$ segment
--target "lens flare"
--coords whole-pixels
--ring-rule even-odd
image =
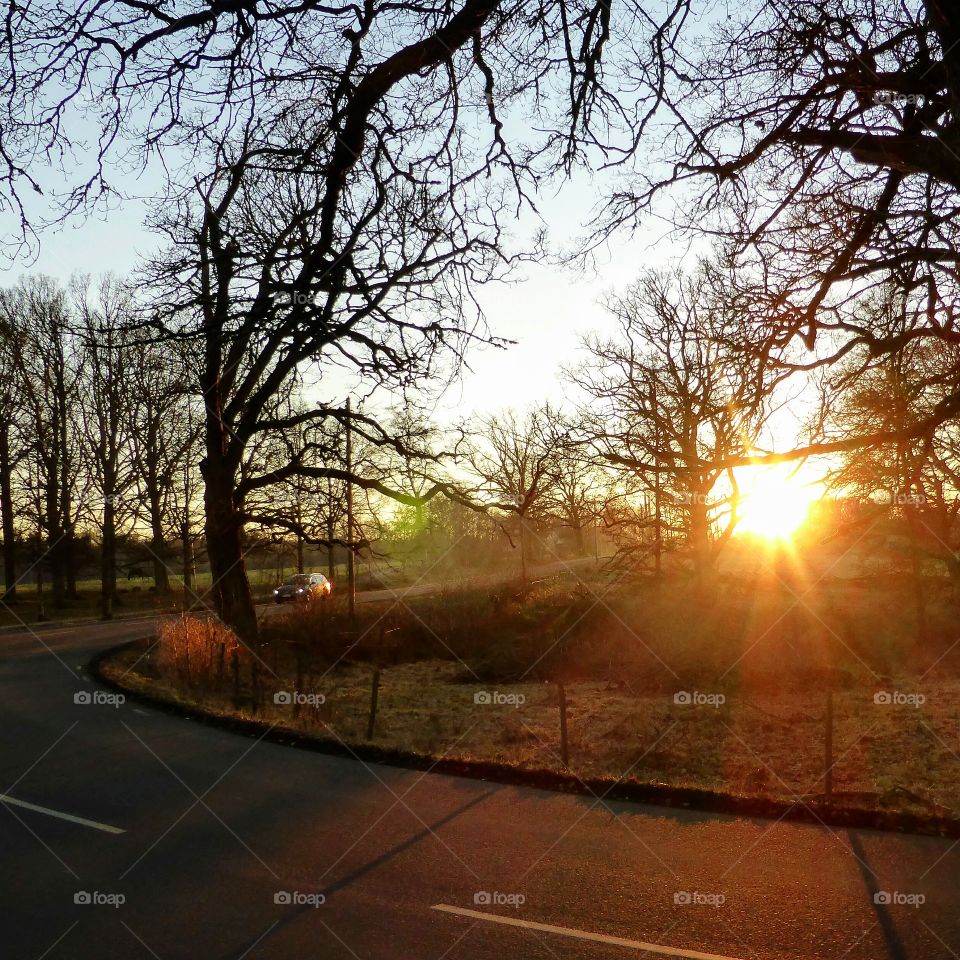
[[[737,479],[741,492],[741,498],[738,510],[739,518],[737,530],[775,540],[789,540],[807,519],[812,503],[822,496],[822,484],[805,476],[792,465],[779,465],[772,467],[751,467],[738,472]]]

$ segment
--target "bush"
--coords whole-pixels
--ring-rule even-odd
[[[232,658],[240,653],[241,647],[235,635],[220,622],[212,618],[203,619],[184,616],[177,620],[164,623],[161,628],[154,662],[159,672],[175,678],[182,687],[207,690],[221,685]]]

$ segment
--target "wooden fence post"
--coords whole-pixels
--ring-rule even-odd
[[[372,682],[370,707],[367,730],[367,739],[372,740],[374,735],[378,701],[378,696],[380,676],[380,667],[376,666],[373,673]]]
[[[294,706],[293,715],[295,719],[299,717],[300,711],[300,701],[299,694],[304,688],[304,653],[301,643],[295,641],[294,646],[296,662],[296,675],[294,693]]]
[[[233,651],[231,665],[233,677],[234,695],[234,704],[236,708],[240,708],[241,698],[240,663],[237,650]]]
[[[260,702],[260,666],[255,654],[255,657],[251,663],[251,697],[252,703],[251,712],[255,714],[258,710]]]
[[[824,789],[825,799],[829,800],[832,794],[833,769],[833,692],[832,687],[827,690],[827,698],[825,718],[824,755]]]
[[[569,767],[569,762],[568,738],[567,727],[567,706],[564,686],[562,682],[557,683],[560,718],[561,759],[565,767]]]

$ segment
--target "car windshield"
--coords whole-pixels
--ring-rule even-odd
[[[294,585],[299,586],[307,584],[311,581],[308,575],[293,575],[285,581],[285,585]]]

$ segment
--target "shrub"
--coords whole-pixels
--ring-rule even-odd
[[[232,631],[213,618],[200,618],[184,616],[177,620],[164,623],[160,631],[158,646],[154,661],[159,672],[176,678],[181,686],[192,688],[207,689],[220,686],[233,656],[240,653],[240,644]]]

